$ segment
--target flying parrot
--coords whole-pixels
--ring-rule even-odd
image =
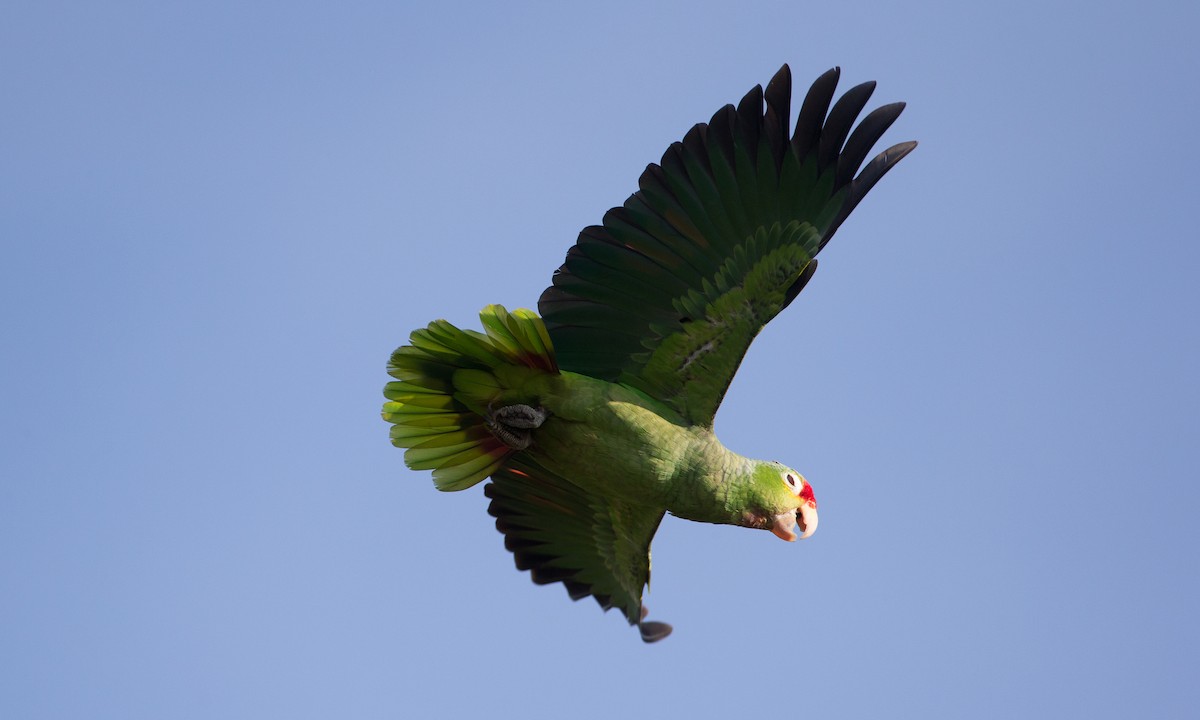
[[[666,512],[685,519],[767,530],[788,541],[810,536],[817,527],[817,501],[804,475],[780,463],[750,459],[727,449],[712,432],[715,413],[749,345],[765,324],[796,299],[817,268],[816,256],[871,188],[917,144],[895,144],[861,167],[872,147],[902,112],[904,103],[884,104],[854,125],[876,84],[858,84],[831,105],[841,70],[834,68],[816,78],[800,107],[794,130],[789,129],[792,77],[785,64],[764,89],[757,85],[736,105],[723,106],[707,124],[697,124],[641,175],[637,192],[581,233],[538,301],[539,313],[490,305],[481,310],[482,333],[435,320],[391,355],[383,415],[409,469],[430,471],[439,491],[462,491],[490,477],[484,489],[494,521],[519,570],[529,570],[535,584],[562,582],[572,600],[592,596],[606,610],[617,607],[648,643],[668,636],[672,626],[647,619],[641,596],[650,579],[650,543]]]

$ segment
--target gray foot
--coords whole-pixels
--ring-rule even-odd
[[[485,417],[485,424],[494,435],[511,448],[518,450],[525,450],[532,444],[532,430],[539,428],[546,420],[548,413],[543,408],[520,404],[514,404],[493,410],[489,408],[488,413]]]
[[[638,625],[639,632],[644,642],[651,643],[661,640],[670,635],[673,629],[670,624],[658,621],[648,621],[645,619],[648,614],[648,610],[643,606],[641,612],[641,619]]]
[[[515,404],[499,408],[492,412],[492,418],[511,428],[518,429],[537,429],[545,422],[548,414],[543,408],[520,404]]]

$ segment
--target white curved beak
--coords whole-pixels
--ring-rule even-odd
[[[790,542],[800,539],[809,538],[815,531],[818,524],[818,517],[815,502],[806,502],[795,511],[787,512],[774,516],[774,521],[770,528],[773,533],[779,538]],[[798,528],[800,535],[796,534]]]
[[[790,542],[795,541],[798,537],[796,533],[796,512],[787,512],[775,516],[774,521],[770,529],[778,537],[783,540]]]
[[[807,502],[798,508],[797,513],[799,517],[799,524],[801,532],[800,539],[809,538],[815,531],[818,525],[818,517],[815,503],[811,502]]]

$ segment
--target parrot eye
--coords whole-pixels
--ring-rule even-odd
[[[782,473],[782,478],[794,495],[799,495],[803,487],[803,480],[795,474],[790,472]]]

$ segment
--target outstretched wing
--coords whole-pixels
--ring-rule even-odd
[[[629,622],[640,626],[644,639],[651,641],[664,637],[670,628],[660,623],[643,623],[642,591],[649,581],[650,565],[649,546],[665,512],[590,493],[518,454],[506,467],[494,473],[484,492],[491,500],[488,512],[496,518],[496,526],[505,536],[505,547],[513,553],[518,569],[530,571],[535,584],[562,582],[573,600],[592,595],[603,609],[619,608]]]
[[[538,304],[563,369],[631,385],[668,404],[694,424],[708,427],[751,341],[764,325],[795,298],[816,269],[815,256],[853,209],[884,174],[916,146],[916,142],[898,143],[858,170],[872,147],[903,110],[903,102],[874,109],[850,132],[874,88],[873,82],[852,87],[829,109],[840,72],[836,67],[815,80],[801,107],[794,132],[789,132],[791,73],[785,64],[763,91],[760,85],[749,92],[736,109],[731,104],[718,111],[707,125],[698,124],[641,175],[638,192],[605,215],[602,225],[585,228]]]

